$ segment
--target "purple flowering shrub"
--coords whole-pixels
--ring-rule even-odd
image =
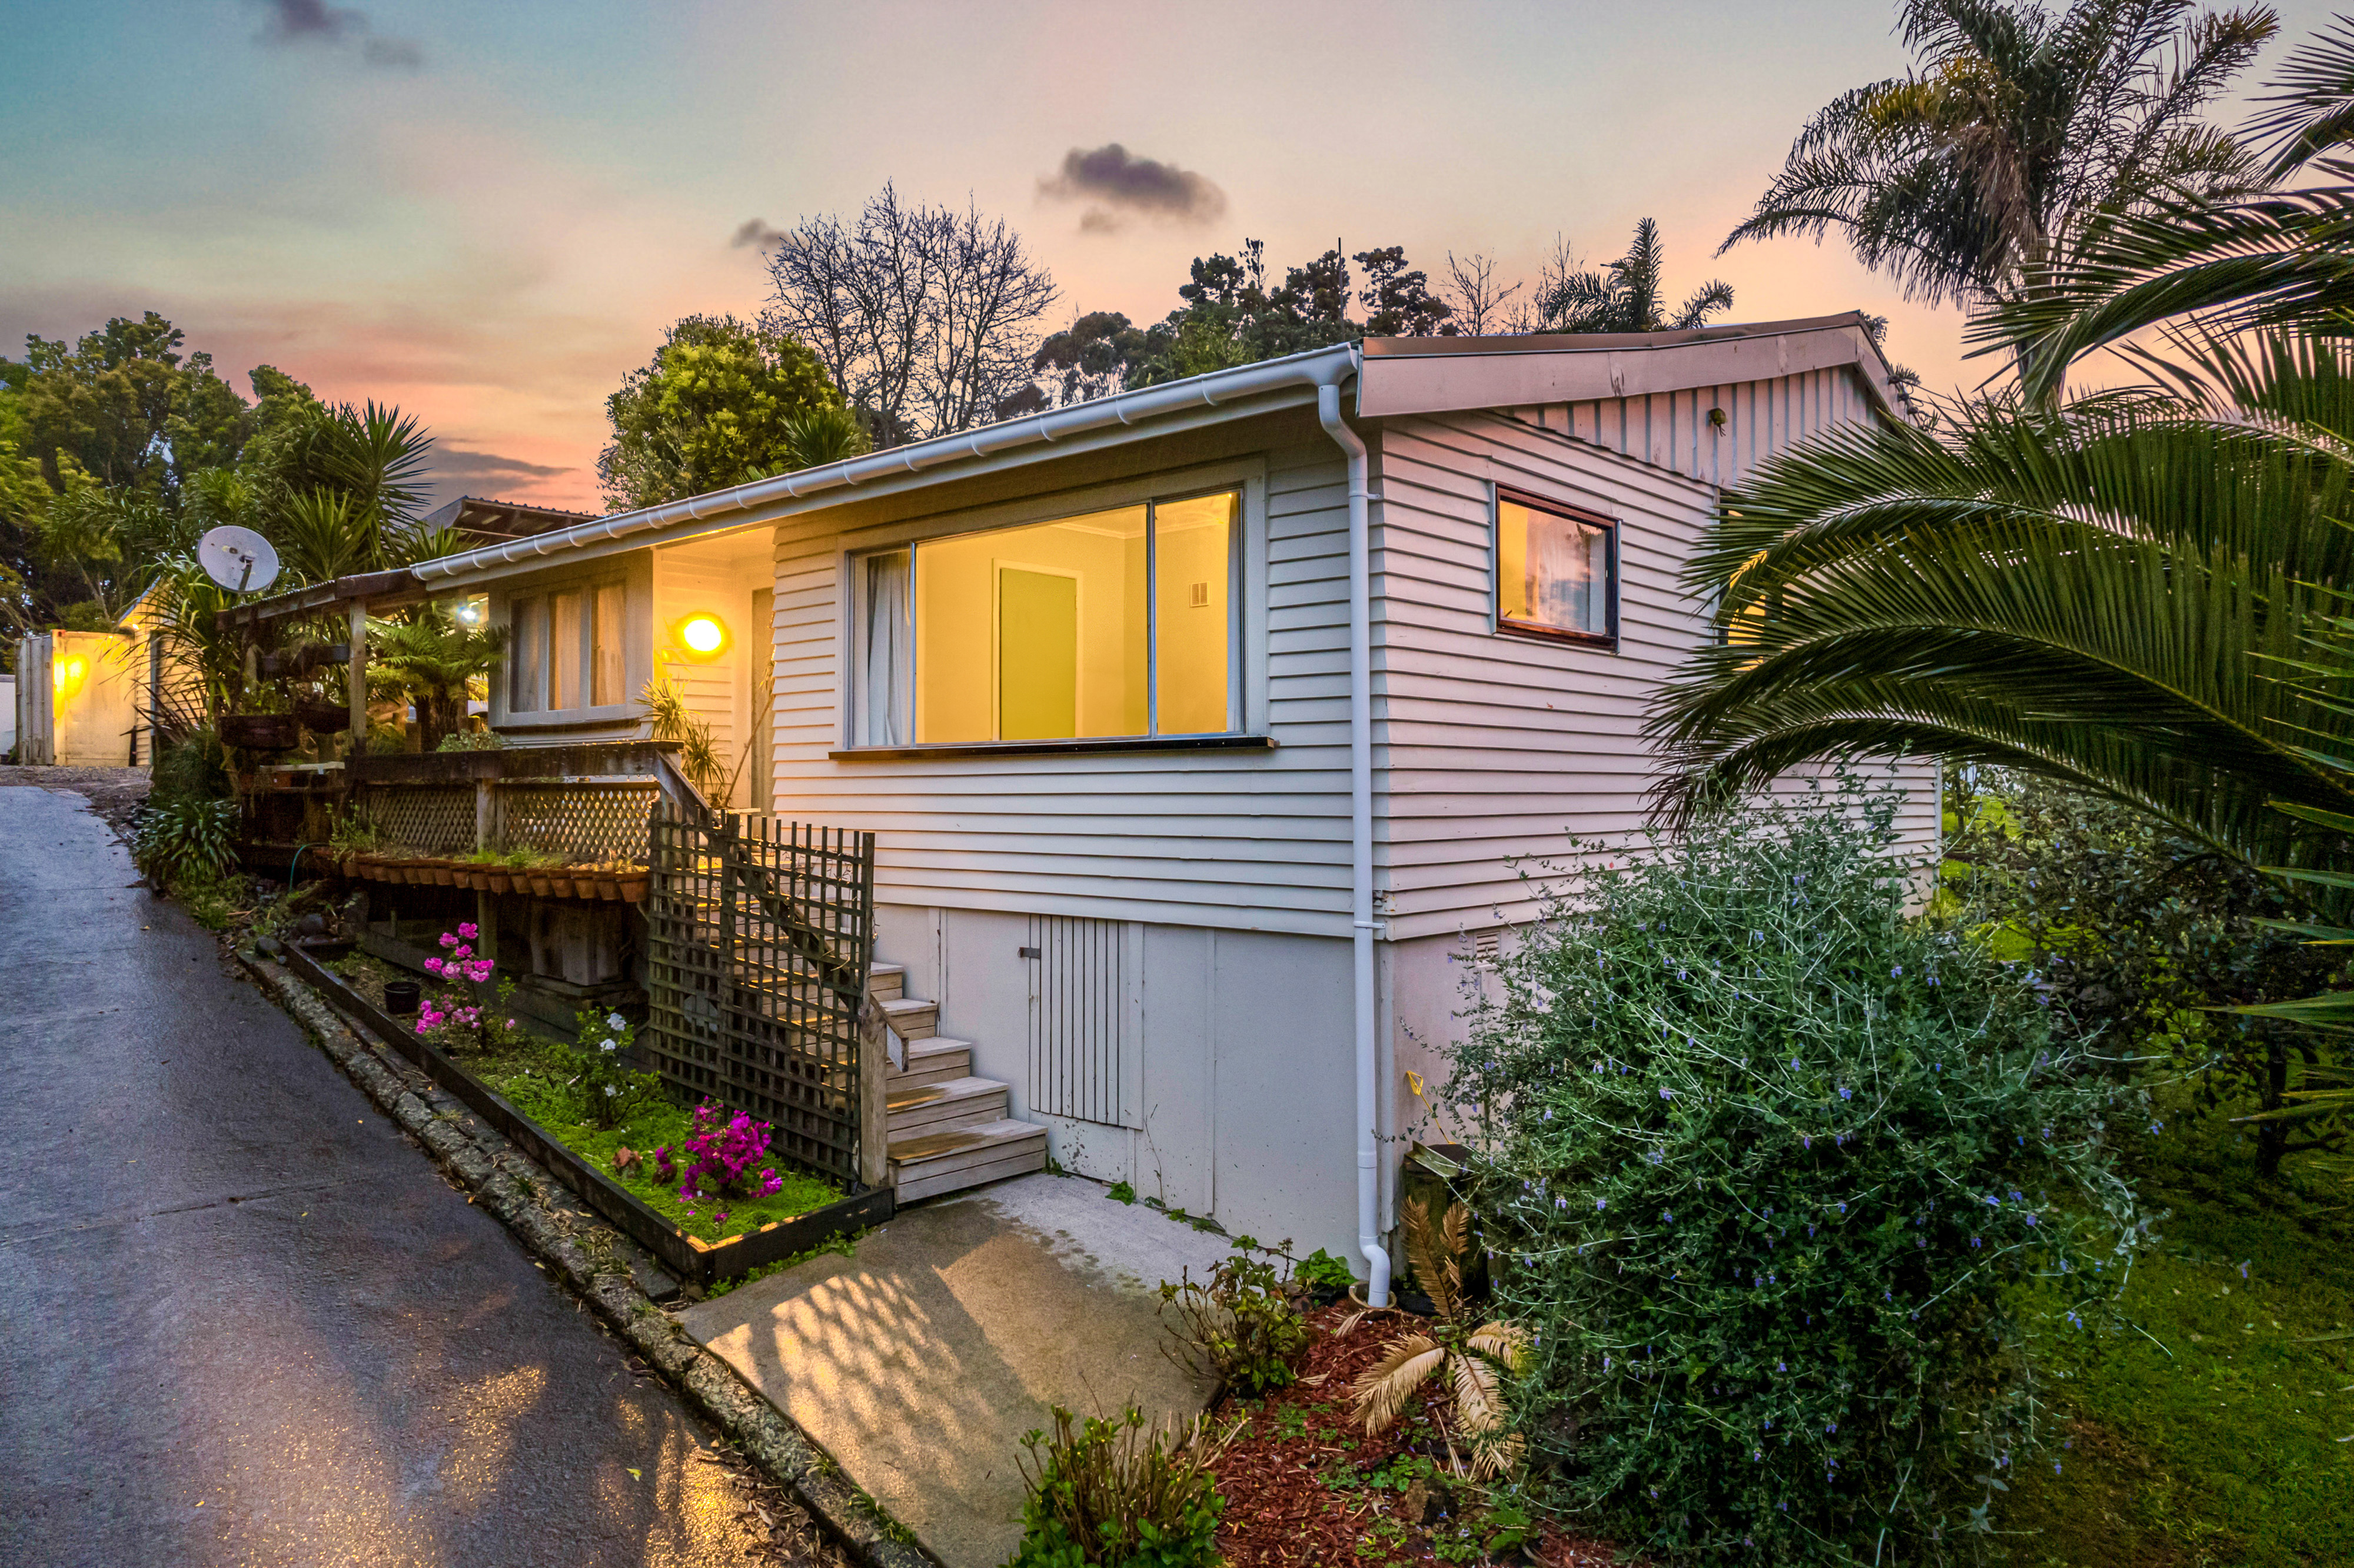
[[[773,1128],[739,1112],[730,1117],[721,1106],[706,1101],[694,1111],[692,1130],[678,1147],[661,1146],[651,1152],[658,1174],[663,1181],[678,1181],[678,1195],[690,1205],[690,1217],[696,1217],[692,1205],[709,1202],[713,1206],[712,1219],[722,1224],[727,1219],[726,1202],[773,1195],[782,1190],[782,1179],[772,1167],[760,1167],[769,1150]]]
[[[1512,1391],[1516,1425],[1570,1505],[1644,1555],[1761,1563],[1907,1563],[1972,1549],[1958,1537],[1992,1529],[2007,1476],[2040,1446],[2034,1340],[2102,1330],[2145,1232],[2104,1130],[2140,1099],[2056,1033],[2030,976],[1995,959],[1967,932],[1915,918],[1893,829],[1896,800],[1849,780],[1811,800],[1713,817],[1562,888],[1473,1004],[1445,1098],[1460,1112],[1448,1129],[1479,1150],[1474,1178],[1485,1241],[1498,1260],[1495,1310],[1531,1330],[1532,1362]]]

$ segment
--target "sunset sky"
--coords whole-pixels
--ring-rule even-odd
[[[592,462],[606,433],[601,400],[682,313],[758,312],[767,284],[758,249],[730,243],[744,226],[855,208],[887,178],[914,199],[976,204],[1014,224],[1064,291],[1051,325],[1094,308],[1154,320],[1174,306],[1190,259],[1260,237],[1277,270],[1327,249],[1400,244],[1436,276],[1448,249],[1492,253],[1510,275],[1532,270],[1559,232],[1591,262],[1617,255],[1640,216],[1661,221],[1674,294],[1720,276],[1737,291],[1732,319],[1761,320],[1865,308],[1894,318],[1891,351],[1942,390],[1979,373],[1960,359],[1959,314],[1908,305],[1839,247],[1790,240],[1710,255],[1766,185],[1806,116],[1840,90],[1903,69],[1891,0],[1766,4],[1080,5],[613,3],[263,0],[13,0],[0,68],[0,353],[152,308],[171,317],[240,387],[251,365],[273,363],[332,398],[376,397],[424,416],[440,440],[439,487],[599,511]],[[1048,185],[1071,151],[1113,144],[1198,175],[1184,210],[1133,211],[1061,197]],[[2268,64],[2327,17],[2327,5],[2289,5]]]

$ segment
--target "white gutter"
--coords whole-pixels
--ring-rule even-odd
[[[1346,455],[1348,473],[1351,788],[1352,975],[1352,1010],[1354,1032],[1359,1247],[1370,1268],[1366,1302],[1374,1308],[1387,1306],[1392,1262],[1380,1240],[1377,1029],[1373,872],[1370,594],[1369,459],[1366,445],[1341,418],[1337,377],[1319,383],[1319,421]]]
[[[1076,404],[1029,417],[752,482],[418,564],[411,569],[421,583],[455,577],[639,535],[655,535],[672,528],[832,491],[850,491],[865,482],[991,458],[1007,450],[1225,404],[1281,388],[1331,386],[1358,367],[1356,350],[1341,345]]]

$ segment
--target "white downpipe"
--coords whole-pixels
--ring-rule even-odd
[[[1369,462],[1366,446],[1341,417],[1338,384],[1329,380],[1320,386],[1318,408],[1321,425],[1346,454],[1348,473],[1352,900],[1359,1247],[1370,1268],[1366,1302],[1376,1308],[1387,1306],[1392,1263],[1379,1237],[1378,1075],[1373,856],[1370,644],[1370,571]]]

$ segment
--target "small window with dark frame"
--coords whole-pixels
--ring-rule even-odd
[[[1616,638],[1616,528],[1609,521],[1500,493],[1497,503],[1497,612],[1500,630],[1601,641]]]

